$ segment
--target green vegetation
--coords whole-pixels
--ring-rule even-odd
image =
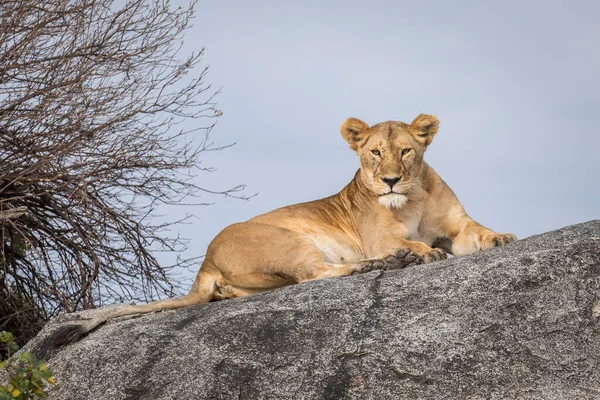
[[[52,373],[45,362],[38,360],[29,352],[22,352],[17,359],[9,359],[20,348],[15,342],[12,334],[3,330],[0,334],[0,346],[6,353],[7,359],[0,362],[0,370],[6,370],[8,373],[7,385],[0,384],[0,400],[26,400],[38,398],[45,398],[49,395],[46,389],[48,383],[56,389],[56,384]]]

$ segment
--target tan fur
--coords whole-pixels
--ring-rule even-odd
[[[402,248],[408,248],[422,256],[426,262],[446,257],[444,250],[457,256],[471,253],[508,243],[516,239],[514,235],[497,233],[479,224],[469,217],[453,192],[432,168],[423,161],[424,152],[438,131],[439,120],[434,116],[421,114],[410,124],[392,121],[383,122],[371,127],[356,118],[348,119],[342,124],[341,134],[360,158],[360,168],[351,182],[339,193],[327,198],[281,208],[226,228],[216,236],[209,246],[205,259],[189,294],[179,299],[171,299],[138,306],[129,306],[102,314],[82,328],[82,334],[110,318],[126,315],[178,308],[211,301],[243,296],[316,279],[348,275],[361,269],[366,259],[382,259]]]

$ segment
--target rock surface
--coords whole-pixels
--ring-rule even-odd
[[[61,388],[50,399],[446,399],[600,399],[600,221],[593,221],[522,240],[502,248],[407,269],[310,282],[259,295],[111,322],[76,343],[61,349],[52,349],[48,337],[62,322],[52,322],[25,347],[49,361]],[[61,320],[79,317],[70,314]]]

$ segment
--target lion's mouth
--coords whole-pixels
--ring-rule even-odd
[[[408,194],[406,193],[397,192],[393,191],[391,191],[386,193],[380,194],[378,194],[379,197],[391,195],[400,195],[405,196]]]

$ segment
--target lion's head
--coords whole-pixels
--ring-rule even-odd
[[[419,114],[410,124],[396,121],[389,121],[380,123],[371,127],[361,120],[353,118],[348,119],[341,125],[341,133],[352,149],[356,151],[360,158],[361,170],[360,176],[362,181],[368,189],[379,196],[379,202],[386,207],[400,208],[407,200],[407,195],[415,185],[419,184],[418,180],[423,164],[423,156],[426,149],[438,131],[439,121],[434,115]]]

